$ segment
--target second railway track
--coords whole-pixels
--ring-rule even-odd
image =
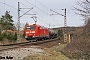
[[[37,45],[46,43],[58,40],[57,38],[55,39],[45,40],[41,41],[31,42],[26,42],[13,44],[1,45],[0,46],[0,51],[3,51],[13,49],[23,47],[31,45]]]

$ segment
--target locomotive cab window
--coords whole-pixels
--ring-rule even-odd
[[[27,27],[26,30],[35,30],[36,26],[29,26],[31,27]]]

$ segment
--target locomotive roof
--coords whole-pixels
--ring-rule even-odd
[[[39,27],[46,28],[49,29],[46,27],[42,26],[38,24],[28,24],[28,26],[37,25]]]

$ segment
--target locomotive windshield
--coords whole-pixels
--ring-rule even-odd
[[[27,30],[35,30],[36,27],[34,26],[30,26],[25,29]]]

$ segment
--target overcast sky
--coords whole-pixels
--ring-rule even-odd
[[[81,21],[81,17],[75,14],[73,10],[72,11],[73,7],[77,6],[76,5],[76,1],[78,0],[0,0],[0,17],[5,14],[5,11],[10,11],[10,15],[14,16],[13,17],[14,22],[15,20],[15,24],[18,20],[18,9],[17,11],[18,7],[18,2],[20,2],[20,8],[32,8],[32,7],[34,8],[27,13],[28,14],[37,14],[32,16],[36,16],[37,18],[36,17],[37,21],[37,24],[47,27],[49,27],[49,23],[50,25],[50,27],[63,27],[64,25],[64,17],[55,13],[56,12],[52,12],[55,11],[61,14],[64,14],[64,10],[60,10],[63,9],[65,9],[66,7],[67,13],[67,17],[66,15],[67,21],[67,26],[79,26],[83,25],[83,21]],[[31,19],[32,15],[25,15],[20,18],[20,22],[25,24],[26,23],[32,24],[35,23],[33,19],[32,18]],[[25,13],[25,12],[29,10],[30,9],[21,9],[20,14],[20,16]],[[49,10],[52,9],[53,11],[51,11]],[[56,15],[51,15],[51,14],[55,14]]]

